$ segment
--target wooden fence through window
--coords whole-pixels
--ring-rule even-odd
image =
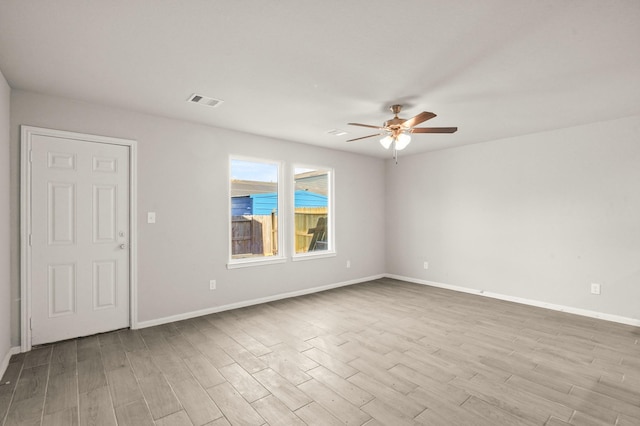
[[[278,250],[277,244],[278,240],[277,233],[277,215],[273,213],[270,215],[256,215],[232,216],[232,258],[241,258],[255,256],[272,256],[277,254]]]
[[[278,243],[277,215],[273,213],[269,215],[249,215],[232,217],[232,258],[240,258],[256,256],[272,256],[278,254]],[[327,216],[327,207],[318,208],[295,208],[295,253],[307,253],[313,235],[307,232],[316,227],[319,218]]]
[[[307,207],[305,208],[295,208],[295,249],[296,253],[306,253],[312,240],[313,234],[308,233],[309,230],[315,228],[320,218],[327,218],[327,207],[314,207],[316,208]]]

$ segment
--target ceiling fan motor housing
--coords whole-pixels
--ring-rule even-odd
[[[402,127],[402,124],[407,120],[396,117],[393,117],[395,118],[385,121],[383,127],[387,127],[391,129],[398,128]]]
[[[390,109],[395,116],[395,117],[391,119],[384,122],[383,126],[393,133],[397,133],[402,128],[402,124],[407,120],[397,117],[402,108],[402,105],[396,104],[390,107]]]

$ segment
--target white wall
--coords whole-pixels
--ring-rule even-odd
[[[11,98],[11,125],[12,165],[19,165],[19,124],[138,140],[139,321],[150,321],[184,313],[374,276],[385,273],[384,214],[384,164],[382,160],[173,120],[110,107],[72,101],[18,90],[13,90]],[[336,244],[338,256],[331,258],[231,270],[226,269],[228,253],[228,159],[230,153],[285,161],[289,168],[293,162],[333,167],[336,175]],[[12,248],[18,250],[19,198],[17,166],[12,173]],[[19,340],[19,304],[13,306],[13,343],[17,345]],[[19,262],[12,259],[13,287],[18,286]],[[147,211],[157,212],[157,224],[146,224]],[[217,290],[209,291],[209,279],[217,279]],[[351,269],[345,267],[347,258],[351,260]]]
[[[414,279],[467,288],[640,320],[640,116],[628,118],[401,158],[398,165],[387,161],[387,269],[389,273]],[[602,293],[599,297],[589,293],[590,283],[601,283]],[[429,261],[429,270],[423,270],[423,261]]]
[[[10,273],[10,211],[9,207],[10,193],[10,151],[9,147],[10,129],[10,88],[0,70],[0,377],[4,371],[3,364],[9,352],[11,346],[10,331],[10,304],[11,296]]]
[[[11,344],[19,346],[19,128],[21,124],[139,140],[138,204],[139,250],[139,321],[149,321],[195,311],[388,273],[406,277],[631,318],[640,319],[640,167],[640,116],[401,158],[398,165],[387,161],[152,116],[125,110],[15,90],[11,92],[10,205],[11,295],[0,300],[11,300]],[[247,155],[335,167],[337,257],[227,271],[228,154]],[[8,86],[3,90],[0,123],[8,118]],[[590,282],[602,283],[602,296],[593,296],[588,292]],[[145,224],[146,211],[157,211],[157,225]],[[208,291],[208,279],[217,279],[218,291]],[[6,150],[0,149],[0,159],[7,163]],[[8,314],[0,312],[0,325]],[[351,269],[344,268],[347,259],[351,260]],[[8,187],[0,182],[0,193]],[[430,269],[421,267],[426,259]]]

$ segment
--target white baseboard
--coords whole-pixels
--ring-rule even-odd
[[[20,353],[20,347],[11,347],[4,357],[1,364],[0,365],[0,379],[2,378],[8,366],[10,359],[12,355]]]
[[[379,275],[371,276],[343,282],[296,291],[245,301],[219,306],[209,308],[201,310],[188,312],[171,316],[145,321],[141,321],[137,323],[136,328],[140,329],[193,318],[214,313],[221,312],[274,301],[309,294],[315,293],[340,287],[352,285],[378,279],[385,277],[384,273]]]
[[[386,274],[385,277],[413,283],[435,287],[487,297],[502,300],[563,312],[629,325],[640,327],[640,320],[636,319],[573,307],[548,303],[535,300],[506,295],[469,288],[451,285],[408,277],[391,274]]]

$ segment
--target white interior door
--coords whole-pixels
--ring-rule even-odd
[[[31,218],[31,260],[30,265],[31,299],[31,344],[35,345],[103,332],[129,326],[130,228],[129,166],[130,152],[127,146],[84,141],[75,139],[34,134],[31,138]]]

